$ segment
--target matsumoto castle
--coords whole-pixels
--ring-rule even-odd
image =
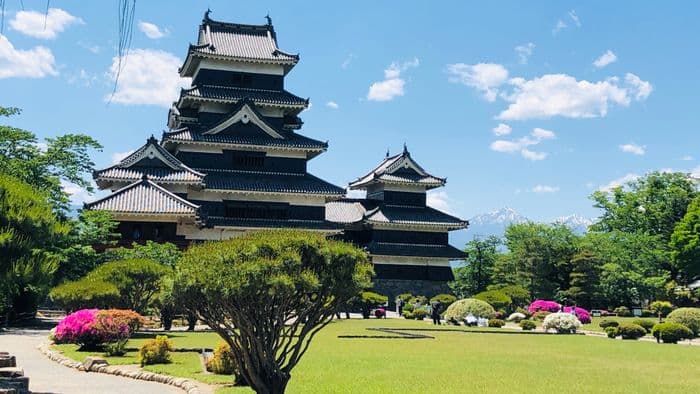
[[[377,274],[374,290],[393,299],[397,294],[407,292],[429,296],[448,291],[446,283],[454,278],[448,261],[464,258],[464,252],[448,244],[448,231],[467,228],[468,222],[426,206],[426,190],[444,186],[446,180],[428,173],[411,155],[405,146],[400,154],[386,157],[374,168],[349,184],[349,190],[366,190],[366,199],[345,198],[346,190],[307,173],[307,162],[326,151],[329,144],[298,134],[303,122],[298,116],[310,103],[284,89],[284,78],[299,61],[299,56],[278,49],[276,33],[269,17],[263,26],[213,21],[206,12],[198,32],[197,43],[189,47],[179,75],[192,78],[192,87],[181,91],[168,113],[168,130],[159,140],[151,136],[143,146],[117,164],[93,173],[97,185],[112,192],[109,196],[85,205],[87,209],[111,211],[118,222],[122,245],[148,240],[171,242],[183,247],[192,242],[226,239],[262,228],[296,228],[322,232],[352,242],[369,252]]]

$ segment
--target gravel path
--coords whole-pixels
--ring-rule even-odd
[[[136,394],[184,393],[183,391],[173,386],[104,374],[83,372],[60,365],[50,360],[37,349],[38,344],[45,342],[48,334],[48,330],[22,329],[14,329],[4,332],[0,332],[0,351],[6,351],[17,357],[17,366],[23,368],[26,376],[30,377],[30,390],[34,393],[60,393],[71,394],[75,393]]]

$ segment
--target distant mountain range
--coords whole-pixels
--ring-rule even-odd
[[[531,220],[511,208],[506,207],[501,209],[487,213],[481,214],[469,219],[470,224],[468,230],[456,232],[451,235],[451,241],[454,246],[461,248],[468,241],[477,236],[482,237],[493,235],[503,237],[506,228],[511,224],[523,223]],[[552,222],[561,223],[569,227],[577,234],[584,234],[588,228],[594,221],[590,219],[577,214],[573,214],[554,219]]]

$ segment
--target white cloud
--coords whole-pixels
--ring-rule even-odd
[[[698,166],[691,170],[690,176],[693,178],[700,179],[700,166]]]
[[[602,68],[617,61],[617,57],[614,52],[610,51],[612,50],[608,50],[592,63],[597,68]]]
[[[568,13],[568,15],[572,21],[576,24],[577,27],[581,27],[582,23],[581,25],[580,19],[576,13],[575,10],[570,10]]]
[[[535,44],[531,42],[528,43],[524,45],[520,45],[515,47],[515,50],[519,58],[519,63],[522,64],[527,64],[530,56],[531,56],[534,48],[535,48]]]
[[[543,185],[537,185],[531,189],[532,192],[537,193],[554,193],[559,191],[561,189],[557,186]]]
[[[493,133],[497,136],[501,136],[508,135],[512,132],[512,128],[508,125],[503,123],[499,123],[498,126],[497,126],[492,129]]]
[[[552,31],[552,32],[555,36],[558,32],[567,27],[566,23],[563,20],[559,19],[555,25],[555,26]]]
[[[382,81],[372,83],[369,88],[367,99],[373,101],[389,101],[394,99],[395,97],[404,95],[405,80],[400,75],[409,68],[419,66],[419,61],[416,57],[415,59],[400,64],[396,62],[392,63],[388,68],[384,70],[385,79]]]
[[[490,149],[497,152],[510,153],[520,152],[522,157],[532,161],[544,160],[547,156],[547,154],[543,152],[538,152],[528,149],[528,147],[536,145],[546,139],[552,139],[556,138],[555,132],[539,128],[534,128],[530,135],[522,137],[516,140],[496,140],[490,145]]]
[[[169,34],[169,31],[166,29],[162,30],[156,25],[152,23],[143,21],[139,21],[138,26],[139,30],[145,34],[148,38],[153,39],[159,39]]]
[[[640,178],[640,176],[633,173],[629,173],[621,177],[614,179],[608,183],[604,185],[600,186],[599,190],[606,192],[608,192],[617,187],[626,185],[629,181],[630,182],[634,181]]]
[[[693,156],[689,155],[686,155],[682,157],[681,156],[680,160],[685,161],[690,161],[694,160]]]
[[[630,144],[625,144],[619,145],[619,148],[622,152],[629,153],[636,155],[644,155],[646,151],[645,146],[641,146],[633,143],[628,143]]]
[[[98,80],[98,76],[94,74],[89,73],[84,69],[80,69],[80,71],[76,73],[73,73],[67,76],[67,82],[70,84],[79,84],[85,87],[89,87]]]
[[[165,107],[169,107],[178,96],[180,89],[189,86],[190,78],[180,78],[177,70],[182,63],[180,59],[170,53],[158,50],[146,49],[136,49],[129,52],[128,56],[124,59],[117,89],[112,98],[109,94],[105,96],[105,101],[111,100],[116,103],[157,105]],[[118,58],[114,57],[108,74],[114,81],[118,68]]]
[[[125,158],[130,155],[135,151],[133,150],[128,150],[130,151],[120,152],[116,152],[111,155],[112,164],[116,164],[118,163]]]
[[[574,77],[564,74],[549,74],[529,80],[521,78],[513,78],[509,82],[514,88],[513,93],[503,97],[512,104],[498,115],[497,119],[512,120],[520,120],[536,118],[542,119],[557,116],[572,118],[582,118],[601,117],[606,115],[611,102],[626,107],[631,101],[625,88],[618,86],[614,78],[603,81],[591,82],[584,80],[578,81]]]
[[[427,192],[426,199],[426,204],[429,206],[444,212],[451,212],[450,199],[448,195],[445,191],[437,190],[432,190]]]
[[[343,69],[347,69],[356,57],[354,54],[350,53],[341,64],[341,68]]]
[[[637,75],[630,73],[625,74],[625,81],[630,89],[630,93],[634,95],[636,100],[639,101],[646,99],[650,95],[653,90],[653,86],[648,81],[644,81],[640,79]]]
[[[339,105],[334,101],[328,101],[326,104],[327,107],[334,109],[338,109],[339,107]]]
[[[63,191],[69,195],[71,205],[78,205],[82,206],[82,204],[90,199],[92,195],[85,189],[71,182],[65,180],[61,180],[61,186]]]
[[[455,83],[460,83],[474,88],[483,93],[485,99],[490,102],[495,101],[499,91],[497,88],[505,82],[508,78],[508,72],[506,68],[499,64],[491,63],[480,63],[472,65],[460,63],[448,64],[447,69],[449,75],[449,81]]]
[[[54,39],[69,26],[76,24],[85,24],[82,19],[74,16],[64,10],[56,8],[50,8],[47,13],[34,11],[19,11],[9,23],[11,28],[25,35],[42,39]]]
[[[0,35],[0,79],[16,77],[37,78],[42,78],[48,75],[59,75],[55,67],[55,60],[51,50],[42,46],[38,46],[28,50],[23,50],[15,49],[11,42],[3,35]]]

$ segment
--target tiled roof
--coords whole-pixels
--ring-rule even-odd
[[[345,190],[307,173],[303,174],[285,173],[268,173],[260,171],[244,171],[201,169],[208,174],[205,179],[205,185],[206,189],[215,190],[232,190],[277,193],[298,193],[330,195],[334,195],[339,196],[344,194]]]
[[[332,223],[327,221],[315,220],[278,220],[256,219],[245,219],[231,218],[216,216],[209,216],[206,221],[206,225],[209,227],[221,226],[219,227],[242,227],[265,228],[296,228],[307,229],[330,230],[341,230],[343,226],[336,223]]]
[[[181,90],[180,98],[180,102],[186,98],[231,102],[237,102],[244,99],[248,99],[252,100],[258,105],[266,105],[282,107],[287,107],[304,108],[308,107],[308,101],[292,94],[284,90],[280,91],[275,90],[253,89],[212,85],[199,85],[191,88]]]
[[[164,148],[158,144],[158,142],[154,137],[150,137],[145,144],[115,165],[102,170],[98,170],[93,173],[93,178],[98,181],[127,181],[131,182],[139,180],[145,175],[158,182],[173,183],[201,183],[205,175],[190,168],[184,164]],[[163,164],[155,167],[140,165],[140,161],[147,159],[157,159]]]
[[[368,252],[374,255],[395,256],[435,257],[440,258],[461,259],[467,256],[464,252],[450,245],[436,245],[414,244],[405,244],[376,242],[372,242],[367,245]]]
[[[400,154],[392,156],[387,156],[377,167],[364,176],[349,184],[351,189],[365,189],[369,184],[376,183],[391,183],[414,184],[424,186],[428,189],[443,186],[447,180],[432,175],[428,173],[413,159],[404,145],[404,151]]]
[[[201,24],[198,39],[198,44],[190,47],[192,51],[209,55],[287,64],[295,64],[299,59],[298,55],[293,55],[283,52],[278,48],[275,31],[271,23],[264,25],[251,25],[221,22],[210,19],[207,12]]]
[[[146,178],[145,178],[116,191],[110,195],[94,202],[85,204],[85,209],[107,211],[119,213],[144,214],[183,215],[192,216],[196,215],[199,208],[200,207],[172,193]]]
[[[326,203],[326,219],[338,223],[356,223],[361,222],[385,224],[440,226],[455,229],[467,227],[468,222],[430,207],[414,207],[385,205],[377,201],[362,199],[344,199]]]
[[[463,228],[469,225],[467,221],[452,216],[430,207],[403,207],[384,205],[369,211],[365,214],[366,220],[370,223],[418,225],[437,226],[442,226],[458,228]]]
[[[209,134],[202,134],[201,132],[193,131],[188,128],[163,133],[163,140],[165,144],[169,141],[188,142],[198,142],[222,144],[245,145],[250,145],[307,150],[324,150],[328,147],[327,143],[319,141],[294,133],[284,133],[285,138],[281,139],[263,135],[257,136],[237,135],[229,133]]]

